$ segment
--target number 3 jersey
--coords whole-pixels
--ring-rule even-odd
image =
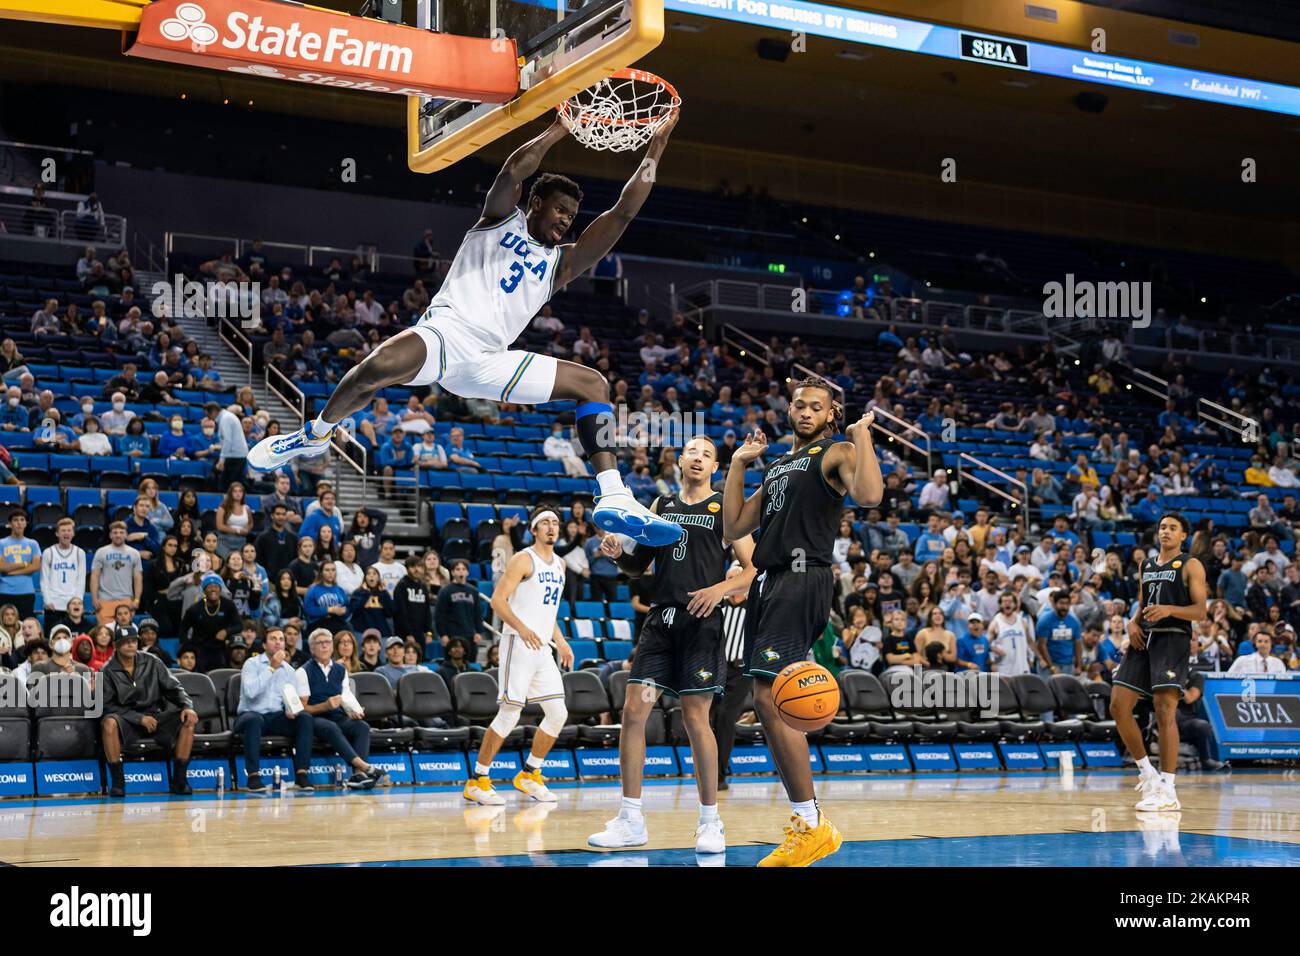
[[[515,615],[545,643],[553,640],[557,615],[562,598],[565,578],[565,565],[563,559],[553,553],[551,563],[544,562],[531,546],[523,551],[532,559],[533,572],[521,581],[510,598],[508,603]],[[508,636],[516,636],[517,632],[503,621],[502,630]]]
[[[553,295],[555,275],[563,252],[560,246],[546,246],[529,237],[524,211],[517,207],[512,214],[500,221],[469,230],[462,241],[439,292],[432,300],[422,320],[446,311],[452,312],[465,328],[493,350],[506,349]]]
[[[687,605],[691,599],[689,592],[712,586],[724,580],[727,566],[727,550],[723,540],[722,494],[716,493],[699,502],[688,504],[677,495],[659,498],[658,511],[661,517],[682,526],[685,532],[675,545],[667,545],[656,549],[651,599],[651,605]]]
[[[761,572],[788,568],[799,558],[809,567],[826,567],[831,564],[833,547],[844,505],[844,496],[830,486],[822,473],[823,456],[836,442],[828,439],[815,442],[781,457],[768,466],[763,478],[759,535],[755,552],[754,566]]]

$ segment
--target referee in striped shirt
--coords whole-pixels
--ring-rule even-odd
[[[742,591],[728,596],[721,604],[723,637],[727,666],[727,675],[723,696],[714,698],[710,718],[718,749],[719,789],[726,789],[729,760],[736,736],[735,725],[747,698],[753,680],[742,675],[745,660],[744,637],[747,591]],[[740,565],[733,564],[726,575],[729,580],[741,573]]]

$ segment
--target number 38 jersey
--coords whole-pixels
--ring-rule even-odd
[[[523,209],[518,208],[503,220],[469,230],[464,237],[440,289],[429,305],[426,316],[449,310],[464,324],[465,328],[494,349],[506,349],[553,295],[556,270],[562,256],[562,247],[543,245],[530,237]]]
[[[842,495],[830,486],[823,475],[822,464],[824,455],[836,443],[831,439],[815,442],[781,457],[768,466],[763,478],[759,537],[756,546],[754,562],[758,571],[789,568],[799,558],[809,567],[826,567],[831,564],[833,547],[844,505]]]
[[[689,592],[712,586],[725,579],[727,564],[726,547],[723,540],[722,495],[716,493],[701,501],[689,505],[677,495],[659,498],[657,510],[661,517],[682,526],[685,532],[676,544],[656,548],[651,600],[651,605],[687,605],[691,600]]]
[[[521,581],[509,599],[508,603],[515,615],[544,642],[549,642],[554,634],[556,620],[563,594],[565,578],[565,565],[563,559],[554,554],[550,563],[544,562],[532,547],[525,549],[532,562],[532,573]],[[516,636],[518,632],[502,621],[502,632],[508,636]]]

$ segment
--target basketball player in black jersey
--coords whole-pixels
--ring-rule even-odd
[[[1158,556],[1145,559],[1140,570],[1139,613],[1128,623],[1129,645],[1113,677],[1111,712],[1124,744],[1137,761],[1140,777],[1137,787],[1144,795],[1135,807],[1142,811],[1176,811],[1181,808],[1175,790],[1179,737],[1176,710],[1189,676],[1193,622],[1207,619],[1207,586],[1205,570],[1200,561],[1186,553],[1183,546],[1191,530],[1188,520],[1179,513],[1163,514],[1157,527]],[[1152,699],[1159,732],[1161,770],[1157,772],[1150,763],[1133,711],[1139,697]]]
[[[797,384],[788,411],[795,438],[793,450],[768,465],[760,491],[745,499],[744,469],[765,451],[767,443],[762,431],[755,431],[735,453],[727,475],[723,502],[724,534],[732,540],[760,529],[754,562],[758,575],[750,590],[746,623],[747,676],[752,676],[755,707],[792,806],[792,820],[782,844],[758,864],[765,867],[806,866],[838,850],[842,836],[820,811],[815,799],[806,735],[786,724],[774,708],[771,681],[789,664],[807,659],[810,648],[827,624],[833,596],[832,549],[848,493],[858,506],[875,507],[881,500],[884,488],[870,430],[875,415],[869,412],[847,429],[848,442],[833,438],[844,411],[823,379],[807,378]]]
[[[682,527],[685,532],[675,544],[658,547],[636,546],[631,553],[625,552],[631,541],[612,534],[602,539],[601,553],[616,560],[621,570],[636,577],[654,565],[651,605],[639,637],[622,716],[620,747],[622,804],[619,815],[588,840],[593,847],[616,848],[644,845],[649,840],[641,803],[646,721],[662,691],[678,697],[693,759],[700,805],[696,851],[711,854],[725,852],[725,831],[717,809],[718,753],[709,718],[713,697],[722,693],[726,669],[719,604],[730,592],[747,589],[754,578],[752,537],[746,535],[730,544],[744,572],[731,580],[726,579],[728,541],[723,538],[722,496],[710,488],[719,464],[716,445],[702,435],[688,442],[678,457],[684,483],[679,494],[657,498],[650,507],[656,514]]]

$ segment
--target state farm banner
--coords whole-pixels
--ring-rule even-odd
[[[158,0],[143,10],[139,30],[125,54],[245,74],[341,88],[402,95],[420,95],[498,103],[512,99],[518,91],[517,51],[513,40],[462,37],[270,0]]]

